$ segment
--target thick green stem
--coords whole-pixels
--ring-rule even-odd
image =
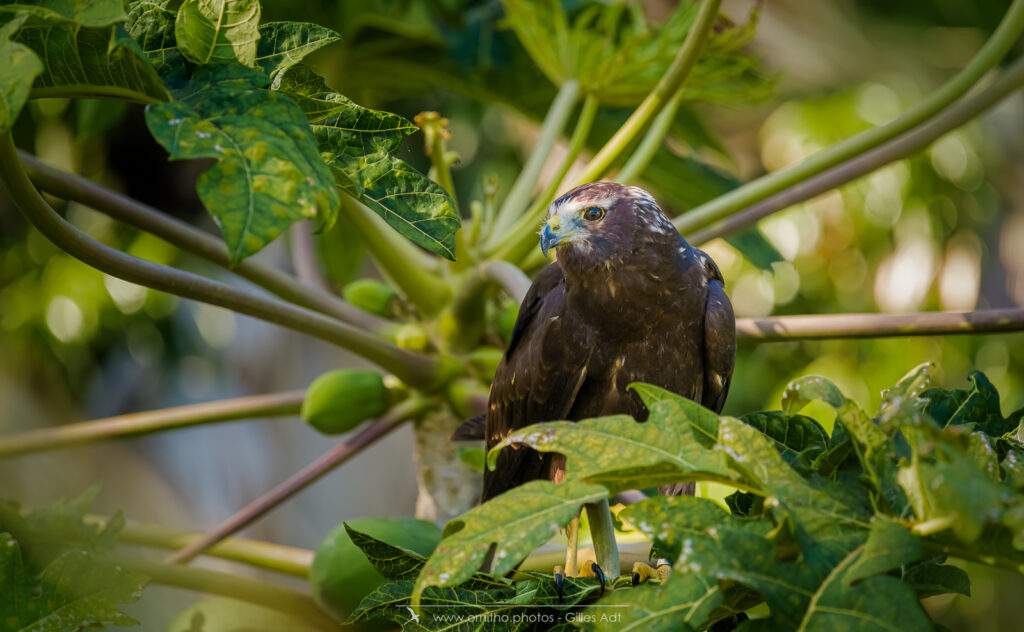
[[[383,336],[392,336],[397,328],[396,324],[359,309],[329,293],[315,290],[299,282],[293,277],[250,257],[231,267],[227,248],[222,239],[218,238],[147,205],[81,177],[46,165],[30,154],[19,151],[18,154],[29,177],[41,190],[61,198],[78,202],[125,223],[148,232],[189,253],[200,257],[234,273],[286,300],[337,318]]]
[[[0,434],[0,459],[39,451],[59,449],[109,439],[130,437],[204,424],[252,418],[298,415],[306,391],[293,391],[283,393],[237,398],[123,415],[35,430],[4,436]]]
[[[526,208],[544,166],[572,113],[579,96],[580,87],[578,80],[569,80],[562,85],[557,96],[546,114],[537,143],[500,209],[493,227],[493,232],[487,236],[501,238],[503,234]]]
[[[557,172],[540,195],[536,198],[531,206],[508,232],[511,237],[496,234],[493,252],[493,258],[519,263],[529,252],[537,248],[536,232],[550,204],[555,198],[563,180],[581,152],[585,145],[597,113],[599,102],[595,96],[589,94],[584,101],[572,136],[569,143],[567,153]]]
[[[961,313],[941,312],[909,314],[846,314],[783,316],[756,319],[742,318],[736,320],[737,338],[742,341],[763,342],[849,338],[869,338],[994,333],[1024,331],[1024,308],[1005,308]]]
[[[111,557],[108,561],[146,576],[154,583],[233,598],[284,612],[309,622],[325,630],[336,630],[340,626],[324,614],[315,603],[311,595],[250,578],[204,569],[187,567],[128,557]]]
[[[419,415],[431,405],[429,400],[416,395],[399,404],[383,417],[368,425],[351,439],[343,442],[274,488],[258,498],[200,538],[191,542],[177,551],[167,559],[168,563],[186,563],[228,537],[251,524],[322,477],[389,433],[402,423]]]
[[[894,161],[906,158],[922,150],[943,135],[971,120],[1006,97],[1024,84],[1024,56],[1012,63],[989,87],[973,96],[959,101],[923,125],[849,160],[767,198],[719,222],[686,236],[697,245],[718,237],[733,234],[769,215],[849,182]]]
[[[311,550],[255,540],[240,538],[228,538],[209,550],[207,555],[244,564],[262,569],[302,578],[308,578],[314,555]],[[203,533],[185,531],[157,524],[128,521],[118,535],[118,543],[173,550],[181,548],[203,537]],[[110,518],[100,516],[88,515],[86,521],[104,525]]]
[[[449,323],[449,337],[452,348],[460,351],[469,350],[477,345],[484,330],[483,316],[490,286],[496,284],[502,287],[517,303],[521,303],[531,284],[530,279],[517,267],[505,261],[487,261],[479,264],[468,273],[452,305],[451,318],[444,321]]]
[[[1024,29],[1024,0],[1014,0],[997,29],[970,63],[945,85],[889,123],[860,133],[815,154],[794,167],[762,177],[696,208],[675,220],[676,228],[685,235],[709,225],[770,196],[791,187],[796,186],[818,173],[861,154],[907,131],[930,118],[967,92],[985,73],[996,65],[1011,49]]]
[[[632,183],[641,177],[644,171],[657,152],[670,129],[682,99],[683,90],[679,90],[672,97],[655,119],[650,128],[625,164],[616,176],[616,182],[624,184]]]
[[[84,234],[58,215],[40,195],[22,169],[10,134],[4,134],[0,139],[0,176],[15,204],[30,223],[58,247],[87,264],[113,276],[144,286],[233,310],[319,338],[359,354],[393,373],[405,382],[415,386],[425,386],[433,383],[439,361],[431,357],[403,350],[357,328],[324,315],[273,298],[256,295],[204,277],[135,257],[109,247]]]
[[[644,133],[650,123],[680,89],[699,58],[717,15],[722,0],[704,0],[696,18],[683,44],[666,73],[651,92],[616,133],[593,158],[577,184],[581,184],[601,179],[614,163],[631,144]]]
[[[422,314],[429,316],[438,313],[449,299],[452,290],[432,272],[435,263],[391,228],[369,208],[349,196],[342,194],[341,208],[358,232],[380,271],[391,280]]]

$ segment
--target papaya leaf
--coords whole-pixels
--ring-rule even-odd
[[[26,15],[17,15],[0,28],[0,59],[7,60],[5,69],[0,74],[0,133],[6,133],[10,131],[27,99],[34,80],[44,69],[43,62],[27,47],[10,39],[26,19]]]
[[[675,561],[679,556],[685,540],[694,531],[703,531],[723,525],[735,528],[747,529],[764,536],[774,527],[768,520],[746,519],[732,515],[715,502],[708,499],[688,496],[656,496],[624,508],[621,515],[653,542],[656,556]]]
[[[921,599],[936,595],[953,593],[970,596],[970,580],[966,572],[960,568],[933,560],[931,560],[918,564],[909,565],[902,571],[902,582],[915,591],[917,598]]]
[[[185,0],[178,10],[175,22],[175,33],[178,50],[191,62],[203,65],[237,61],[248,67],[255,67],[257,44],[260,35],[258,29],[261,10],[259,0]]]
[[[774,245],[770,242],[761,230],[756,226],[733,235],[726,236],[725,240],[760,270],[772,271],[772,263],[786,261]]]
[[[846,572],[847,581],[852,582],[868,577],[881,574],[921,560],[926,554],[920,537],[887,517],[878,515],[872,519],[870,534],[861,554]]]
[[[172,4],[176,4],[175,0],[133,0],[129,5],[126,27],[130,35],[134,39],[156,69],[159,75],[166,79],[184,79],[187,75],[186,61],[176,45],[175,26],[176,12],[170,8]]]
[[[532,551],[552,537],[578,513],[582,505],[605,499],[609,496],[605,488],[573,480],[560,484],[543,481],[533,481],[513,489],[473,509],[450,523],[446,529],[446,535],[419,575],[413,594],[413,602],[417,603],[427,586],[454,586],[470,579],[483,563],[492,545],[496,545],[491,574],[501,576],[513,568]]]
[[[864,550],[860,549],[853,552],[834,569],[815,591],[799,629],[811,632],[845,630],[915,631],[928,632],[933,629],[932,623],[921,607],[913,590],[894,577],[869,577],[856,582],[849,572],[857,566]]]
[[[855,402],[846,398],[831,380],[818,376],[805,376],[790,383],[783,395],[782,402],[783,412],[796,413],[813,400],[820,400],[837,410],[837,417],[843,421],[845,427],[860,444],[871,449],[881,449],[888,439],[885,434],[860,408]]]
[[[37,23],[22,27],[14,38],[45,60],[45,67],[35,81],[34,88],[44,95],[63,96],[68,89],[74,89],[76,94],[110,93],[110,88],[116,89],[120,98],[140,102],[167,101],[170,97],[159,75],[142,50],[120,25],[105,27],[85,28],[73,23],[61,21],[53,23]]]
[[[353,528],[347,523],[343,523],[348,534],[352,541],[363,553],[374,567],[384,578],[394,581],[415,579],[425,563],[426,558],[418,553],[400,546],[389,544]]]
[[[255,61],[271,79],[271,87],[275,89],[279,86],[283,75],[306,56],[325,46],[340,40],[340,35],[328,28],[312,23],[282,22],[271,22],[259,26],[259,40],[257,47]]]
[[[742,415],[739,419],[774,440],[777,450],[789,464],[805,470],[810,468],[810,463],[828,448],[829,435],[814,419],[798,414],[787,414],[780,411],[762,411]]]
[[[97,625],[137,626],[138,622],[121,611],[120,606],[137,600],[146,581],[145,577],[120,567],[97,563],[87,552],[71,550],[64,552],[47,565],[39,576],[32,575],[26,569],[18,542],[8,533],[0,533],[0,576],[2,580],[4,597],[0,602],[0,621],[4,621],[5,629],[28,630],[75,630],[91,628]]]
[[[222,65],[198,70],[190,82],[175,90],[175,102],[148,106],[146,114],[147,124],[153,135],[170,153],[172,159],[195,158],[214,158],[218,162],[200,177],[197,186],[200,198],[219,226],[229,249],[232,265],[258,251],[297,220],[316,218],[318,229],[325,229],[335,221],[339,204],[339,196],[329,170],[321,159],[314,140],[300,108],[284,95],[264,89],[268,81],[264,74],[235,65]]]
[[[364,598],[358,607],[349,617],[347,624],[356,624],[379,619],[387,619],[400,624],[404,629],[433,630],[453,627],[453,622],[463,622],[466,626],[459,629],[475,630],[482,626],[488,614],[492,614],[496,605],[514,596],[514,589],[510,586],[494,589],[476,590],[460,587],[445,587],[429,586],[422,592],[418,606],[421,610],[417,613],[411,604],[415,585],[413,581],[384,583]]]
[[[344,96],[330,90],[319,76],[306,65],[297,64],[281,75],[277,89],[297,102],[306,114],[325,160],[332,170],[337,184],[342,190],[364,203],[401,234],[423,248],[450,259],[454,259],[454,240],[461,221],[449,196],[442,188],[393,155],[400,148],[402,139],[417,129],[414,125],[398,115],[362,108]]]
[[[673,632],[705,629],[711,621],[711,614],[726,602],[717,580],[704,575],[684,574],[674,576],[662,585],[646,583],[631,589],[617,590],[600,600],[599,605],[617,608],[605,612],[622,616],[608,616],[585,622],[584,629],[599,632],[614,632],[625,629],[641,629],[653,632]]]
[[[945,390],[941,389],[929,389],[920,396],[928,401],[925,411],[943,427],[954,425],[966,425],[992,436],[1001,436],[1016,429],[1024,417],[1024,408],[1004,418],[1001,411],[998,392],[982,372],[975,371],[968,374],[972,386],[968,389]]]
[[[96,0],[88,2],[77,2],[73,0],[22,0],[18,2],[0,4],[0,14],[7,12],[29,16],[30,23],[40,22],[50,24],[63,22],[84,27],[103,27],[124,21],[126,17],[122,0]],[[0,22],[4,18],[0,16]]]
[[[524,578],[515,583],[516,594],[507,603],[521,605],[542,605],[558,610],[566,610],[576,605],[594,593],[600,591],[600,585],[592,578],[563,577],[562,592],[560,596],[551,574],[537,571],[519,571],[516,576]]]

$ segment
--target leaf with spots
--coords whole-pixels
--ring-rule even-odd
[[[189,61],[201,65],[228,63],[236,61],[246,66],[255,67],[257,44],[259,36],[258,26],[261,12],[259,0],[185,0],[178,10],[175,23],[175,34],[178,49]]]
[[[413,603],[417,602],[428,586],[456,586],[471,578],[484,562],[491,547],[496,545],[490,574],[500,576],[511,570],[532,551],[550,539],[578,513],[583,504],[596,502],[608,498],[608,492],[605,488],[576,481],[557,484],[546,481],[533,481],[509,491],[473,509],[450,523],[446,529],[446,536],[421,571],[413,593]]]
[[[258,251],[296,221],[315,218],[318,230],[331,226],[335,219],[339,203],[339,195],[328,168],[323,162],[301,109],[285,95],[266,89],[268,79],[264,74],[232,64],[200,69],[189,82],[178,86],[174,93],[176,100],[170,103],[150,105],[145,114],[150,133],[170,152],[172,159],[214,158],[217,162],[200,177],[197,187],[200,198],[219,226],[229,249],[232,265]]]
[[[259,26],[259,38],[255,60],[258,65],[271,79],[271,87],[277,89],[280,85],[284,74],[309,54],[341,39],[339,34],[325,27],[311,23],[285,22],[272,22]]]
[[[370,208],[401,234],[423,248],[450,259],[454,259],[455,236],[462,223],[450,197],[441,187],[396,157],[404,137],[416,131],[414,124],[397,115],[364,108],[328,88],[321,77],[306,65],[296,64],[281,75],[276,89],[294,99],[306,113],[325,160],[330,167],[340,188]]]
[[[171,7],[177,4],[175,0],[134,0],[129,4],[127,21],[125,25],[129,33],[152,63],[162,78],[182,80],[188,73],[187,65],[183,56],[178,49],[175,34],[175,25],[176,13]]]
[[[12,127],[27,99],[34,80],[44,69],[42,61],[27,47],[10,39],[26,19],[26,15],[20,15],[0,27],[0,59],[7,60],[5,68],[0,74],[0,133],[8,133]]]

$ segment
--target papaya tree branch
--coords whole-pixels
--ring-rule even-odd
[[[679,90],[672,97],[655,119],[639,144],[617,175],[616,182],[624,184],[629,184],[639,179],[660,147],[672,124],[682,99],[683,90]]]
[[[739,212],[732,215],[717,223],[697,231],[686,238],[699,245],[714,238],[733,234],[767,216],[868,174],[884,165],[910,156],[924,149],[937,139],[971,120],[1024,85],[1024,56],[1012,64],[987,88],[975,95],[957,102],[925,124],[819,174],[766,198]],[[688,215],[676,219],[677,224]]]
[[[244,564],[255,567],[301,578],[307,578],[312,564],[314,552],[307,549],[243,538],[228,538],[206,552],[211,556]],[[122,544],[135,545],[163,549],[176,550],[202,537],[203,533],[185,531],[157,524],[128,521],[118,535],[118,542]],[[87,515],[86,521],[103,525],[110,519],[102,516]]]
[[[451,293],[450,288],[431,272],[435,263],[403,237],[399,235],[371,210],[354,198],[342,193],[341,209],[357,231],[378,268],[412,303],[424,315],[435,315],[445,304]]]
[[[500,237],[526,208],[545,164],[568,121],[579,98],[580,86],[578,80],[570,79],[563,84],[548,111],[543,122],[537,142],[500,208],[493,226],[492,236]]]
[[[432,357],[400,349],[362,330],[319,313],[274,298],[256,295],[204,277],[135,257],[111,248],[84,234],[56,213],[42,197],[22,169],[10,133],[0,136],[0,178],[18,209],[35,228],[64,251],[87,264],[104,272],[130,282],[236,311],[321,339],[359,354],[389,371],[410,385],[423,386],[432,384],[439,362]]]
[[[228,597],[281,611],[311,623],[323,629],[338,629],[339,625],[324,614],[309,594],[254,579],[212,570],[174,565],[136,558],[110,557],[107,561],[144,575],[157,584]]]
[[[488,291],[493,283],[499,285],[514,299],[517,304],[521,303],[531,284],[529,277],[514,265],[505,261],[494,260],[482,262],[468,271],[452,306],[453,322],[458,325],[451,330],[450,341],[455,350],[468,350],[477,344],[484,330],[483,317]]]
[[[221,239],[129,197],[102,186],[83,177],[48,166],[30,154],[19,150],[18,155],[26,172],[38,188],[57,197],[78,202],[120,221],[150,233],[186,252],[202,258],[234,273],[290,302],[312,309],[382,335],[393,334],[397,325],[353,306],[332,294],[315,290],[303,284],[288,274],[250,258],[241,261],[234,268],[230,267],[227,247]]]
[[[623,125],[592,159],[577,184],[599,180],[630,145],[645,132],[651,122],[680,89],[698,60],[711,29],[718,14],[721,0],[704,0],[696,18],[679,51],[665,74],[646,98],[641,103]]]
[[[555,198],[563,180],[581,152],[585,145],[595,119],[599,104],[598,99],[592,95],[588,95],[584,101],[564,158],[557,172],[542,192],[508,232],[511,237],[496,234],[495,237],[502,237],[502,241],[496,241],[492,249],[494,258],[515,262],[521,261],[529,252],[537,246],[536,233],[538,226],[542,221],[549,205]]]
[[[186,563],[203,553],[218,543],[254,522],[322,477],[383,437],[406,421],[419,415],[431,405],[429,400],[418,396],[414,396],[397,405],[383,417],[368,425],[351,439],[343,442],[224,521],[202,537],[192,541],[167,558],[167,563]]]
[[[702,205],[679,217],[674,222],[678,230],[685,235],[711,224],[790,187],[798,186],[807,179],[827,169],[861,154],[917,126],[948,106],[967,92],[986,72],[994,67],[1011,49],[1024,29],[1024,0],[1014,0],[998,27],[982,48],[969,63],[946,84],[887,124],[864,131],[817,153],[795,166],[757,179]]]
[[[287,392],[236,398],[122,415],[100,419],[22,432],[0,437],[0,459],[34,452],[64,448],[107,439],[130,437],[204,424],[242,419],[298,415],[306,391]]]
[[[1003,308],[960,313],[939,312],[908,314],[840,314],[781,316],[766,318],[741,318],[736,320],[737,338],[742,341],[758,342],[850,338],[869,338],[966,334],[980,334],[1024,331],[1024,308]]]

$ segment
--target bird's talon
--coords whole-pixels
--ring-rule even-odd
[[[633,571],[631,577],[631,582],[633,587],[638,586],[641,582],[641,576],[639,572]]]
[[[564,597],[563,592],[563,586],[565,574],[562,566],[556,566],[554,569],[554,579],[557,593],[559,598],[559,602],[561,603]]]
[[[591,570],[596,577],[598,578],[600,586],[600,596],[603,596],[605,589],[605,583],[606,579],[603,571],[599,565],[595,561],[591,565]]]

